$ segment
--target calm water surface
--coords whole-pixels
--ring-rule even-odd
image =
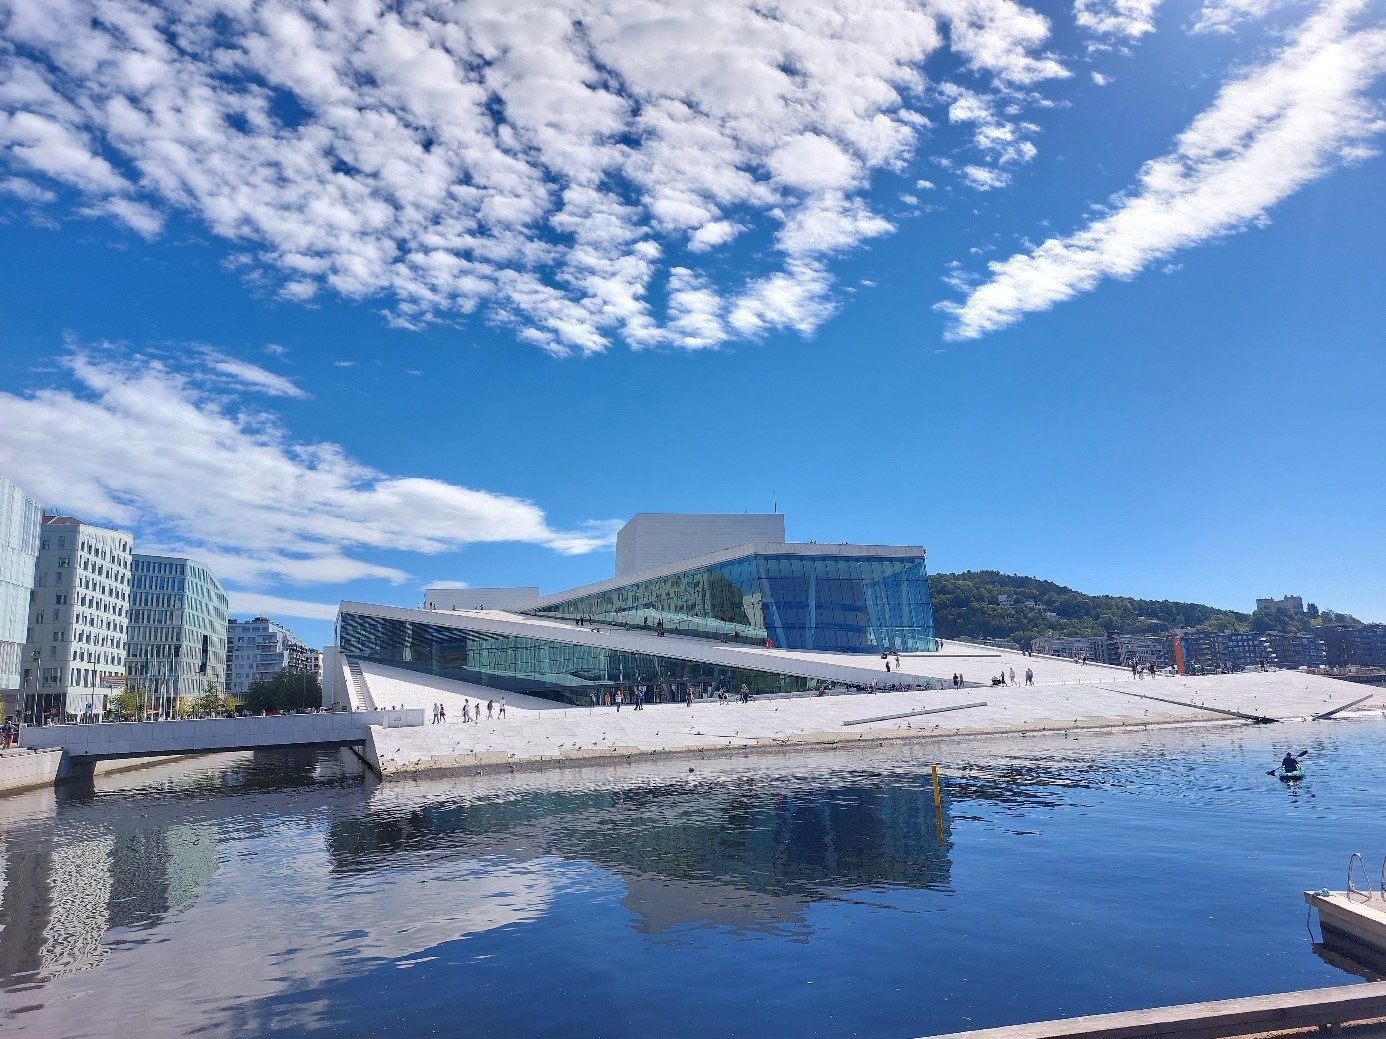
[[[897,1037],[1358,980],[1314,953],[1301,891],[1341,884],[1348,853],[1386,854],[1386,721],[1359,721],[987,742],[591,770],[541,775],[373,785],[331,755],[221,756],[0,801],[0,1030],[7,1036],[309,1035]],[[1285,750],[1310,749],[1308,781],[1291,788],[1265,775]],[[944,812],[936,816],[927,772],[933,760],[945,770]]]

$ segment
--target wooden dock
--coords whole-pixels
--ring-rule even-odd
[[[1367,892],[1321,892],[1304,892],[1305,902],[1318,911],[1323,946],[1379,972],[1386,972],[1386,902],[1381,895]]]
[[[933,1039],[1224,1039],[1306,1029],[1328,1029],[1342,1025],[1386,1019],[1386,982],[1374,982],[1234,999],[1073,1018],[954,1033]]]

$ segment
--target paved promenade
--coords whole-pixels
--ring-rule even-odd
[[[1082,672],[1082,681],[1036,685],[766,699],[750,702],[647,705],[641,712],[625,707],[575,708],[506,693],[507,717],[482,715],[480,722],[462,723],[462,705],[500,699],[496,691],[367,663],[362,669],[376,705],[431,709],[434,702],[446,704],[448,723],[396,730],[374,730],[367,751],[385,776],[415,773],[556,767],[599,760],[739,750],[844,745],[891,740],[1227,721],[1225,716],[1150,699],[1154,697],[1284,720],[1309,718],[1367,694],[1365,687],[1290,671],[1191,678],[1168,676],[1137,681],[1120,669],[1066,665]],[[891,716],[981,702],[986,706],[903,717]],[[1357,710],[1386,708],[1386,696],[1378,692]],[[1025,658],[1039,671],[1050,658]]]

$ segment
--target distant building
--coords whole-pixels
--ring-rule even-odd
[[[1077,660],[1082,659],[1097,663],[1120,663],[1119,652],[1116,647],[1116,640],[1103,636],[1045,636],[1032,640],[1032,651],[1038,654],[1061,657]]]
[[[1278,600],[1266,598],[1256,598],[1256,610],[1269,612],[1274,611],[1284,611],[1296,614],[1303,614],[1304,608],[1302,597],[1287,595]]]
[[[1314,628],[1314,633],[1325,645],[1325,662],[1327,667],[1377,667],[1386,666],[1386,624],[1367,624],[1360,627],[1325,625]]]
[[[321,652],[307,646],[283,626],[261,615],[245,622],[232,618],[227,624],[227,693],[242,698],[254,682],[271,678],[283,669],[321,676]]]
[[[180,697],[199,698],[210,688],[226,690],[227,624],[228,598],[219,581],[206,566],[190,558],[137,554],[133,558],[126,667],[127,683],[140,685],[154,702],[162,702],[163,713],[170,713]]]
[[[1321,668],[1327,666],[1328,660],[1325,644],[1317,634],[1309,633],[1300,634],[1294,633],[1266,632],[1262,636],[1281,668],[1297,669],[1302,667],[1313,668]]]
[[[124,687],[132,537],[129,532],[95,526],[68,516],[43,516],[21,678],[22,710],[26,721],[73,720],[104,713],[108,697]]]
[[[1118,663],[1127,667],[1133,664],[1142,667],[1154,666],[1161,668],[1171,667],[1174,661],[1171,640],[1169,636],[1137,635],[1120,635],[1115,639],[1119,656]]]
[[[5,714],[18,709],[17,692],[21,684],[22,658],[26,641],[36,562],[39,550],[42,513],[40,506],[16,485],[0,475],[0,695],[5,698]]]

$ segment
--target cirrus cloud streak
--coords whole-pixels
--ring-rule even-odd
[[[949,339],[971,339],[1010,326],[1030,312],[1042,311],[1093,288],[1106,278],[1130,278],[1178,250],[1242,229],[1307,183],[1340,164],[1359,161],[1372,154],[1371,139],[1386,127],[1368,89],[1386,70],[1386,31],[1379,23],[1358,28],[1365,0],[1331,0],[1307,20],[1274,58],[1226,83],[1213,103],[1178,137],[1174,151],[1145,165],[1132,192],[1113,201],[1108,214],[1072,235],[1048,240],[1035,249],[989,264],[986,279],[968,288],[965,300],[937,305],[952,318]]]

